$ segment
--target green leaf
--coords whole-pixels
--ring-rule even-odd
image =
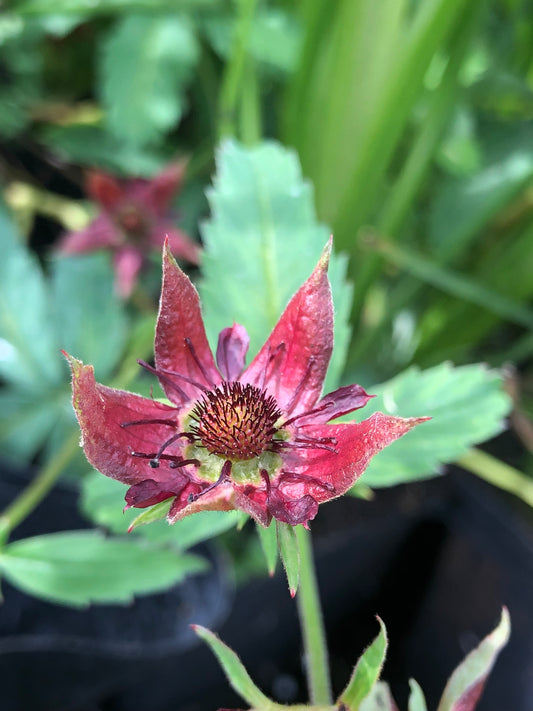
[[[259,9],[255,14],[249,36],[247,40],[247,49],[252,58],[266,67],[281,72],[288,72],[293,70],[298,58],[302,37],[301,28],[293,16],[280,8],[269,7]],[[236,27],[235,17],[226,14],[215,17],[207,17],[202,24],[210,43],[218,54],[225,60],[229,59],[235,39]]]
[[[294,527],[282,522],[276,520],[276,530],[278,546],[281,558],[286,574],[291,596],[294,597],[298,588],[300,573],[300,564],[299,547]]]
[[[100,15],[121,13],[128,14],[135,10],[147,10],[151,13],[155,10],[178,10],[198,9],[202,7],[211,8],[219,3],[215,0],[100,0],[96,2],[92,0],[24,0],[17,4],[17,12],[23,15],[36,15],[54,13],[82,13],[88,15]]]
[[[500,622],[496,629],[481,642],[479,646],[470,653],[453,673],[447,684],[439,704],[437,711],[473,711],[483,687],[500,651],[507,643],[510,633],[510,619],[507,609],[503,608]]]
[[[410,691],[408,711],[427,711],[427,707],[424,695],[422,690],[418,683],[413,679],[409,680]]]
[[[76,531],[45,535],[21,540],[6,546],[0,557],[0,569],[9,581],[26,592],[41,598],[62,604],[77,606],[85,606],[91,603],[126,603],[131,601],[134,595],[151,593],[165,589],[191,575],[205,570],[207,562],[195,556],[181,555],[170,549],[155,548],[135,539],[104,538],[99,532]]]
[[[84,361],[94,364],[97,379],[102,380],[109,376],[117,364],[125,345],[127,333],[127,323],[124,305],[114,294],[114,274],[108,255],[100,253],[80,256],[58,258],[53,265],[53,301],[57,340],[63,349]]]
[[[268,528],[256,525],[256,530],[260,540],[261,545],[265,558],[268,573],[271,577],[274,575],[278,558],[278,550],[276,528],[275,522],[273,520]]]
[[[40,31],[34,26],[29,28],[14,14],[8,14],[7,8],[3,8],[0,24],[0,43],[2,58],[2,79],[0,83],[0,135],[6,139],[19,134],[31,120],[30,108],[40,98],[43,55],[38,49],[42,40]]]
[[[184,89],[190,79],[199,54],[198,44],[192,27],[187,18],[174,15],[130,15],[119,21],[110,34],[103,48],[101,67],[102,100],[105,108],[108,125],[113,133],[133,143],[141,144],[157,141],[163,133],[177,124],[185,109]]]
[[[63,406],[62,398],[58,394],[53,396],[48,393],[46,397],[36,398],[33,393],[18,389],[7,387],[0,392],[0,410],[2,414],[0,421],[0,448],[3,454],[13,460],[30,461],[38,451],[54,429],[60,417]],[[66,389],[60,393],[68,403]]]
[[[383,487],[436,475],[441,464],[455,461],[473,445],[494,436],[502,430],[504,417],[508,414],[511,406],[510,399],[503,390],[501,374],[478,364],[454,368],[449,362],[424,371],[412,367],[386,383],[369,389],[370,393],[377,394],[360,413],[365,419],[377,411],[404,417],[417,416],[431,416],[432,420],[424,423],[379,453],[371,462],[364,475],[363,483],[372,487]]]
[[[356,664],[348,684],[346,688],[341,695],[337,703],[340,705],[341,702],[347,706],[350,711],[358,711],[363,700],[368,696],[378,680],[384,663],[388,644],[386,629],[382,621],[378,616],[378,620],[381,629],[379,634],[365,651]]]
[[[289,300],[313,271],[330,232],[316,221],[311,186],[304,180],[295,154],[275,142],[265,142],[254,148],[246,148],[230,140],[223,144],[217,155],[217,172],[213,188],[208,195],[213,217],[203,225],[202,233],[206,249],[204,255],[204,279],[200,286],[207,330],[212,344],[216,344],[218,332],[235,321],[244,325],[249,333],[251,353],[257,352],[274,326]],[[330,277],[336,311],[335,352],[325,389],[336,388],[342,367],[349,334],[347,318],[351,300],[351,290],[345,283],[346,260],[332,255]]]
[[[62,380],[64,374],[60,364],[59,348],[55,341],[53,331],[50,327],[51,322],[49,301],[43,276],[37,261],[17,238],[12,225],[5,212],[0,208],[0,249],[2,256],[0,263],[0,376],[14,385],[41,393]]]
[[[264,711],[268,711],[278,706],[269,700],[255,685],[238,656],[215,635],[207,629],[198,625],[192,626],[198,636],[208,644],[220,663],[226,675],[231,686],[250,706]]]
[[[475,175],[459,179],[450,179],[435,194],[435,200],[432,210],[429,235],[432,253],[441,259],[451,259],[465,250],[489,220],[495,217],[529,182],[533,174],[533,150],[531,150],[531,130],[519,132],[517,138],[516,125],[513,129],[514,142],[510,143],[509,138],[505,144],[507,150],[498,156]]]
[[[387,683],[383,682],[377,682],[367,697],[363,701],[360,706],[360,711],[397,711],[397,707],[392,696],[390,689]]]
[[[130,525],[128,531],[134,531],[137,527],[165,519],[170,509],[172,503],[172,499],[169,500],[163,501],[148,508],[144,509],[142,513],[136,516]]]
[[[46,127],[41,134],[42,141],[67,161],[84,165],[97,166],[120,175],[125,174],[149,177],[161,169],[169,157],[164,151],[140,146],[124,141],[124,137],[114,135],[99,126],[91,125],[73,125],[71,126],[56,126]]]

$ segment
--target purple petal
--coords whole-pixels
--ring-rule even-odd
[[[245,360],[249,345],[249,337],[244,326],[235,323],[232,327],[228,327],[222,330],[219,335],[216,357],[217,365],[221,373],[226,380],[231,381],[237,380],[244,368]]]
[[[278,520],[293,526],[301,524],[307,527],[308,522],[314,518],[318,511],[318,503],[312,496],[307,494],[295,500],[288,499],[277,489],[273,489],[268,501],[268,509],[272,516]]]
[[[374,397],[374,395],[368,395],[364,389],[359,385],[354,384],[352,385],[344,386],[324,396],[313,409],[317,411],[307,416],[303,416],[297,420],[299,425],[310,424],[324,424],[331,420],[361,408],[367,404],[368,400]]]
[[[180,487],[178,483],[170,490],[166,490],[167,483],[163,484],[151,479],[147,479],[130,487],[126,493],[125,498],[128,508],[132,507],[143,508],[154,505],[179,494],[188,482],[188,477],[184,476]]]

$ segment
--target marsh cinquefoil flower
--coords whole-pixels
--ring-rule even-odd
[[[198,265],[200,252],[199,247],[181,230],[174,225],[170,204],[173,197],[181,188],[185,167],[185,163],[176,163],[169,166],[150,180],[140,178],[121,180],[102,172],[92,171],[88,172],[86,189],[90,198],[98,204],[100,212],[88,226],[81,230],[64,234],[58,249],[65,254],[83,253],[99,249],[112,250],[118,293],[126,299],[133,290],[140,270],[149,253],[155,248],[160,250],[167,238],[174,256]]]
[[[319,504],[344,494],[364,471],[372,456],[426,418],[399,418],[378,413],[361,422],[326,424],[331,420],[365,406],[370,396],[358,385],[345,386],[321,398],[321,392],[333,345],[333,307],[327,273],[329,245],[309,278],[295,294],[261,350],[245,369],[248,337],[243,326],[236,324],[220,332],[215,362],[206,337],[197,292],[187,276],[180,270],[166,247],[163,259],[163,284],[155,338],[155,367],[140,363],[156,375],[171,405],[95,383],[93,368],[69,357],[73,375],[73,402],[81,428],[84,450],[92,465],[106,475],[130,485],[126,495],[127,505],[141,508],[172,498],[168,518],[171,523],[196,511],[241,509],[265,527],[274,518],[292,525],[306,524],[316,515]]]

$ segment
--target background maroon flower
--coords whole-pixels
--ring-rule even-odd
[[[185,162],[173,163],[151,179],[119,179],[99,171],[90,171],[87,176],[86,191],[90,198],[100,206],[100,212],[88,226],[81,230],[65,234],[60,244],[60,251],[67,254],[88,252],[98,249],[110,249],[113,253],[117,290],[124,299],[130,295],[135,285],[140,270],[149,252],[156,248],[160,249],[168,238],[171,251],[178,258],[198,265],[200,253],[199,247],[182,231],[174,225],[170,205],[173,198],[182,186],[185,169]]]

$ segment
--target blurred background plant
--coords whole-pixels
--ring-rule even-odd
[[[337,2],[273,0],[11,0],[0,15],[0,175],[5,193],[0,215],[0,376],[0,452],[10,462],[33,464],[39,472],[0,516],[1,531],[5,541],[59,480],[80,492],[81,509],[91,522],[120,536],[132,520],[121,514],[122,486],[88,472],[71,407],[67,372],[59,348],[94,364],[98,380],[147,394],[152,386],[135,361],[151,358],[160,269],[155,255],[145,255],[150,264],[128,302],[116,295],[109,253],[60,257],[56,248],[62,232],[83,229],[98,211],[83,192],[87,171],[97,169],[119,178],[151,178],[175,160],[188,160],[184,185],[173,201],[175,224],[203,247],[200,269],[189,270],[200,286],[209,338],[236,319],[250,330],[252,353],[264,339],[288,299],[311,270],[331,230],[337,255],[331,273],[337,315],[336,348],[327,386],[357,381],[379,396],[365,410],[382,409],[405,416],[433,414],[433,421],[378,456],[354,494],[369,498],[373,489],[437,475],[446,463],[455,462],[533,505],[533,307],[533,40],[532,3],[528,0],[343,0]],[[88,574],[78,590],[71,585],[72,555],[57,561],[57,538],[32,538],[6,545],[0,558],[2,574],[25,591],[68,604],[127,599],[137,593],[163,588],[202,568],[202,559],[184,552],[191,546],[241,522],[236,516],[201,515],[168,530],[162,522],[141,528],[129,539],[131,566],[140,565],[147,541],[166,560],[150,583],[125,574],[121,590],[108,590],[98,576]],[[116,560],[126,542],[85,533],[94,560]],[[475,446],[500,432],[507,414],[519,446],[478,450]],[[55,574],[40,580],[28,560],[53,562]],[[64,550],[79,550],[79,534],[63,533]],[[225,541],[237,561],[240,549],[230,534]],[[255,565],[244,555],[239,576]]]

